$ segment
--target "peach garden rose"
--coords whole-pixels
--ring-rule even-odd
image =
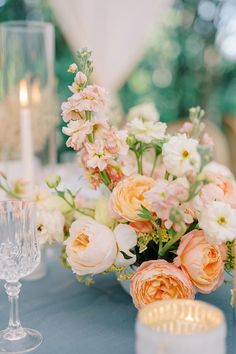
[[[224,278],[224,260],[226,255],[225,246],[212,245],[208,243],[205,237],[204,231],[200,230],[194,230],[182,237],[179,247],[177,251],[177,256],[174,261],[176,265],[180,267],[183,271],[187,273],[193,283],[199,292],[204,293],[210,293],[222,285]]]
[[[187,275],[174,265],[162,259],[160,260],[153,260],[145,262],[140,266],[131,278],[131,293],[134,303],[137,308],[140,308],[146,304],[148,304],[158,300],[164,300],[177,298],[181,299],[193,299],[195,294],[193,285]]]
[[[144,193],[148,191],[154,187],[157,183],[152,178],[136,174],[125,179],[119,182],[112,192],[109,203],[111,215],[116,219],[120,221],[128,221],[133,222],[143,220],[138,216],[138,212],[141,208],[141,204],[142,205],[147,208],[150,208],[150,204],[144,196]]]

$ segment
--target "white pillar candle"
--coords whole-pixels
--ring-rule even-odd
[[[160,301],[146,306],[140,310],[136,324],[136,354],[199,354],[203,353],[212,354],[226,354],[226,327],[223,313],[217,308],[203,302],[190,300],[171,300],[169,301]]]
[[[20,118],[21,140],[21,156],[23,168],[23,177],[32,183],[34,182],[34,160],[33,145],[32,132],[31,117],[30,110],[28,106],[28,101],[29,103],[28,97],[27,84],[25,80],[20,81],[20,107],[21,105],[20,114]]]

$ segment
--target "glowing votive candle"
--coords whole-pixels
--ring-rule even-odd
[[[226,328],[224,316],[221,310],[213,306],[203,302],[191,300],[171,300],[169,301],[161,301],[147,305],[139,311],[138,317],[136,323],[136,354],[200,354],[204,353],[211,354],[226,354]]]

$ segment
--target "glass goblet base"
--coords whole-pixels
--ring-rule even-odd
[[[31,329],[26,328],[22,328],[20,333],[14,333],[14,331],[7,329],[0,331],[0,353],[13,354],[22,353],[26,353],[31,351],[35,349],[41,344],[42,340],[42,336],[38,331]]]

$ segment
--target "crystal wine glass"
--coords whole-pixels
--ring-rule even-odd
[[[35,203],[26,201],[0,201],[0,279],[5,280],[5,287],[8,297],[10,305],[10,315],[8,328],[0,332],[0,353],[24,353],[32,350],[39,346],[42,341],[42,335],[37,331],[22,327],[20,322],[18,310],[18,301],[21,285],[19,280],[33,272],[40,262],[40,250],[37,242],[36,227],[36,222]]]

